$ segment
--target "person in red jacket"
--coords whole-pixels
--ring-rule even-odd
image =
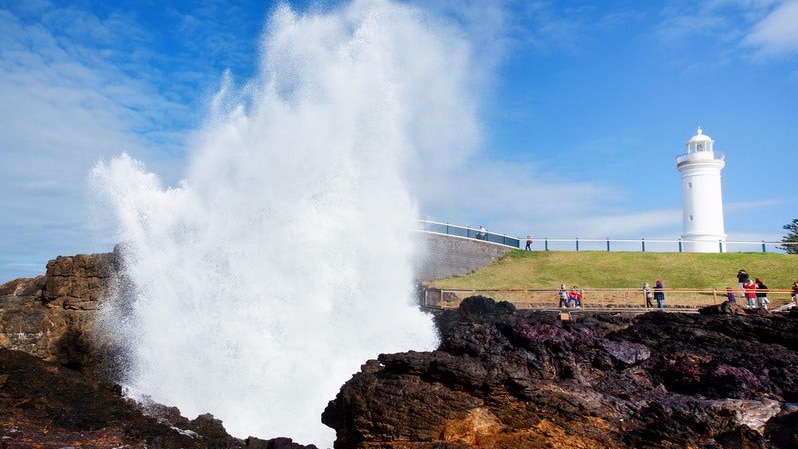
[[[746,308],[756,308],[757,306],[756,287],[756,283],[750,280],[751,279],[746,279],[742,286],[746,300]]]
[[[577,308],[581,308],[583,295],[581,290],[579,290],[578,286],[574,285],[571,289],[568,296],[568,300],[567,304],[569,305],[573,302]]]

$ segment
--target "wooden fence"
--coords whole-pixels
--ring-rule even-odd
[[[424,293],[424,306],[430,308],[457,308],[463,299],[472,296],[482,296],[489,297],[497,301],[508,301],[520,309],[560,310],[558,290],[523,290],[515,289],[479,290],[427,289]],[[644,293],[641,289],[583,289],[582,310],[620,310],[647,311]],[[725,289],[718,290],[712,289],[664,289],[665,297],[664,305],[665,311],[695,311],[702,307],[720,304],[728,299]],[[791,302],[791,290],[768,290],[769,310]],[[735,290],[736,300],[738,304],[744,307],[746,302],[742,291]],[[652,301],[655,308],[657,301]]]

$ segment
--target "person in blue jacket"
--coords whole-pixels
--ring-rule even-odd
[[[660,310],[664,310],[664,306],[665,296],[663,284],[661,280],[657,280],[654,289],[654,297],[657,303],[657,305]]]

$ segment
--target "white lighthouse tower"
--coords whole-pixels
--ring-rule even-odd
[[[683,230],[684,250],[692,252],[724,252],[726,245],[721,186],[721,171],[725,164],[724,155],[714,151],[714,141],[708,136],[704,134],[699,126],[696,135],[687,141],[687,153],[677,156],[677,167],[681,175],[683,206]]]

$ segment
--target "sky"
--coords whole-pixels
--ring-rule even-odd
[[[538,250],[542,238],[678,239],[682,231],[681,186],[675,160],[700,125],[726,159],[722,177],[726,234],[731,241],[779,241],[787,233],[781,227],[798,217],[795,171],[798,156],[798,0],[542,1],[420,1],[405,1],[468,43],[478,134],[474,148],[418,197],[420,217],[517,236],[534,235]],[[266,1],[94,1],[0,0],[0,265],[0,281],[43,274],[47,261],[57,256],[110,251],[114,245],[87,182],[93,165],[125,153],[141,162],[167,186],[178,185],[186,172],[192,141],[202,129],[214,96],[227,76],[243,84],[257,73],[262,35],[278,3]],[[343,6],[340,1],[284,2],[300,13],[325,14]]]

